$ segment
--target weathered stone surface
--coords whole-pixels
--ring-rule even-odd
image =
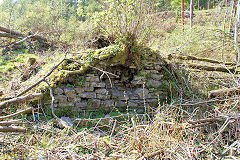
[[[123,107],[128,105],[123,101],[117,101],[119,102],[115,102],[115,106]]]
[[[63,94],[63,90],[61,88],[57,87],[54,91],[54,94],[59,95]]]
[[[75,104],[75,109],[79,110],[77,111],[83,111],[81,110],[86,109],[87,103],[88,105],[87,101],[82,101]]]
[[[158,71],[154,70],[146,70],[146,72],[145,70],[146,74],[158,74]]]
[[[101,103],[101,100],[95,99],[93,101],[92,99],[89,103],[92,107],[92,108],[96,109],[100,107]]]
[[[106,101],[102,101],[101,104],[102,106],[106,106],[106,107],[110,106],[114,106],[114,102],[111,100],[104,100]]]
[[[64,90],[65,95],[68,97],[72,98],[76,96],[76,92],[75,92],[74,88],[70,87],[65,87]]]
[[[158,81],[162,79],[163,77],[163,75],[159,74],[151,74],[151,78],[155,79],[153,80],[158,80]]]
[[[67,101],[67,96],[63,95],[57,95],[53,97],[55,98],[55,102],[64,103],[68,102]]]
[[[86,91],[90,92],[94,91],[94,87],[93,87],[91,82],[85,82],[83,86],[83,89]]]
[[[79,93],[78,96],[82,98],[96,98],[96,93],[94,92],[82,92],[84,93]]]
[[[100,94],[107,95],[108,93],[109,92],[105,89],[97,89],[94,91],[98,94]]]
[[[73,123],[69,117],[61,117],[60,119],[66,123],[67,123],[68,126],[71,127],[73,126]]]
[[[146,85],[147,86],[155,87],[159,87],[162,83],[160,81],[154,80],[149,80]]]
[[[92,76],[90,77],[86,77],[86,81],[89,82],[99,82],[100,80],[98,76]]]
[[[130,100],[128,102],[128,106],[132,107],[136,107],[140,105],[137,103],[139,101]]]
[[[102,94],[97,94],[96,97],[98,99],[102,99],[107,100],[105,99],[110,99],[111,96],[110,95]]]
[[[135,90],[135,94],[138,95],[139,99],[141,99],[146,98],[144,99],[149,98],[149,93],[148,89],[144,88],[145,89],[141,88],[139,88]]]
[[[106,84],[102,82],[96,83],[97,82],[92,82],[92,87],[100,88],[104,88],[106,85]]]
[[[137,114],[144,114],[145,110],[145,109],[141,107],[142,108],[138,108],[136,111]]]
[[[61,102],[63,103],[59,103],[58,106],[67,106],[65,107],[70,106],[74,106],[74,103],[68,102]]]
[[[80,93],[83,93],[85,91],[83,87],[79,87],[75,88],[75,89],[78,94]]]
[[[120,99],[120,97],[123,97],[123,92],[121,91],[111,89],[110,92],[110,93],[112,96],[112,98],[116,98]]]
[[[156,65],[155,68],[155,70],[159,71],[163,70],[162,69],[161,65]]]
[[[138,85],[142,85],[144,83],[145,79],[146,78],[142,76],[138,76],[136,74],[131,82],[131,84]]]
[[[81,98],[77,96],[73,97],[68,97],[68,101],[71,102],[80,102],[81,100]]]

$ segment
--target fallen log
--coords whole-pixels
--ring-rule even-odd
[[[9,38],[20,39],[24,37],[21,36],[15,35],[8,33],[0,33],[0,37],[5,37]]]
[[[26,129],[24,127],[16,126],[7,126],[9,127],[5,126],[0,126],[0,132],[26,132]]]
[[[9,115],[3,116],[0,117],[0,120],[8,118],[14,117],[20,114],[27,113],[31,112],[32,110],[32,109],[30,106],[29,108],[19,111],[15,113]]]
[[[215,98],[230,97],[235,95],[239,95],[240,93],[240,87],[235,87],[233,88],[221,89],[210,91],[208,95],[209,98]]]
[[[173,53],[168,55],[168,59],[171,60],[174,58],[180,59],[183,60],[193,60],[207,62],[217,64],[233,65],[237,65],[235,63],[231,62],[224,62],[216,60],[205,58],[201,57],[197,57],[183,54]]]
[[[14,98],[1,102],[0,103],[0,109],[2,109],[6,108],[11,105],[14,105],[24,103],[30,101],[32,101],[40,99],[43,97],[42,93],[37,93],[35,94],[31,94],[24,96]]]
[[[238,69],[237,71],[235,67],[231,67],[227,68],[219,66],[206,66],[195,64],[188,64],[188,68],[189,67],[193,69],[198,69],[208,71],[215,71],[227,73],[236,73],[236,74],[240,73],[240,72]]]
[[[12,120],[4,121],[0,121],[0,126],[8,126],[14,124],[25,124],[27,123],[22,121],[24,120],[20,119],[16,119],[18,120]]]
[[[0,26],[0,31],[7,33],[13,36],[22,37],[20,38],[27,37],[26,35],[16,31],[3,27]],[[40,40],[47,41],[47,39],[39,35],[36,35],[32,36],[32,39],[36,40]],[[28,36],[30,35],[34,35],[31,33],[29,33]],[[10,37],[13,38],[15,37]]]

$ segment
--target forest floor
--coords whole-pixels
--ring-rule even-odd
[[[0,159],[119,159],[180,159],[184,160],[189,159],[240,159],[239,95],[231,95],[231,97],[224,95],[216,99],[209,99],[208,95],[210,91],[221,88],[227,88],[238,87],[239,75],[237,67],[233,71],[225,72],[221,72],[205,70],[203,66],[227,68],[227,71],[234,66],[236,57],[234,49],[232,26],[228,24],[232,16],[225,15],[223,11],[213,10],[207,11],[196,11],[191,30],[189,26],[189,18],[185,18],[185,25],[176,22],[176,17],[156,17],[153,26],[153,33],[148,45],[154,50],[158,50],[163,57],[180,71],[184,70],[183,75],[184,84],[186,89],[184,92],[187,97],[173,97],[170,104],[159,105],[154,114],[150,113],[132,115],[128,113],[114,115],[99,118],[93,117],[79,122],[71,128],[59,129],[55,124],[52,118],[50,110],[46,110],[46,115],[26,115],[22,114],[18,116],[27,123],[22,125],[27,128],[27,133],[13,133],[1,134],[0,139],[1,152]],[[27,64],[26,59],[35,58],[45,69],[50,68],[57,62],[60,61],[63,55],[60,50],[50,53],[48,52],[36,54],[28,53],[26,49],[14,51],[11,55],[2,55],[0,58],[0,91],[3,90],[5,94],[14,95],[20,91],[23,86],[33,84],[23,84],[19,83],[19,79],[24,72]],[[6,112],[11,113],[15,112],[17,108],[11,107]],[[182,55],[185,59],[177,58]],[[185,57],[195,57],[189,59]],[[201,67],[195,67],[201,64]],[[168,57],[172,54],[172,58]]]

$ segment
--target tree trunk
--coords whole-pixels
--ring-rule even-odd
[[[190,30],[192,28],[192,24],[193,16],[193,0],[190,0]]]
[[[184,0],[182,0],[181,14],[182,20],[183,30],[184,28]]]
[[[200,11],[199,0],[197,2],[198,11],[199,9]]]
[[[228,0],[226,0],[225,4],[226,10],[227,12],[228,8],[227,9],[228,6]]]
[[[237,6],[236,19],[235,25],[234,40],[235,44],[236,58],[236,62],[239,63],[239,56],[238,41],[238,35],[239,25],[240,11],[240,0],[238,0]]]
[[[208,11],[210,9],[211,5],[211,0],[209,0],[208,3]]]

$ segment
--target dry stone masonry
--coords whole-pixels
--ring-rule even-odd
[[[77,75],[73,78],[74,77],[69,77],[65,83],[60,84],[56,87],[54,91],[55,97],[55,102],[56,110],[59,106],[64,107],[73,107],[75,111],[82,113],[87,110],[90,111],[106,110],[104,111],[109,112],[117,108],[118,110],[123,112],[126,111],[127,105],[130,111],[135,111],[138,113],[144,112],[144,106],[149,107],[157,107],[159,102],[165,101],[169,94],[169,86],[166,86],[167,78],[164,71],[164,64],[153,62],[146,63],[141,71],[137,71],[135,67],[131,67],[127,68],[123,66],[111,67],[105,68],[105,70],[115,74],[119,75],[119,78],[111,76],[110,79],[105,75],[101,80],[100,78],[102,74],[101,71],[91,70],[86,73],[82,75]]]

